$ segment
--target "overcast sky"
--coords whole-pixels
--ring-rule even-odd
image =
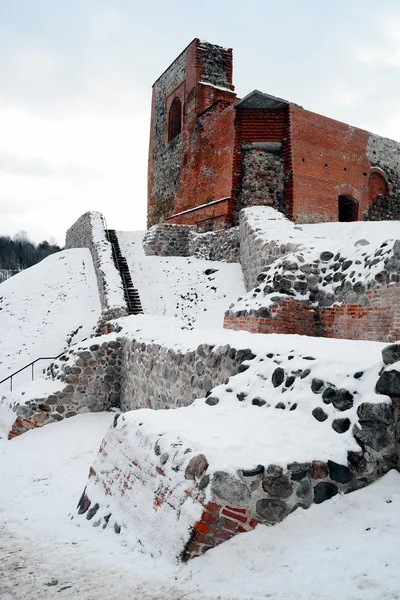
[[[232,0],[228,2],[175,0],[0,0],[0,234],[12,235],[23,229],[37,242],[53,237],[62,245],[66,229],[86,210],[99,210],[105,215],[110,227],[130,230],[145,229],[147,158],[152,83],[195,36],[234,49],[234,81],[238,95],[242,97],[255,88],[292,101],[314,111],[400,141],[400,0]]]

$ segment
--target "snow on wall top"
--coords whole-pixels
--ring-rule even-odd
[[[219,345],[230,344],[232,348],[250,348],[255,358],[246,362],[247,370],[231,377],[227,383],[214,388],[208,398],[196,400],[191,406],[170,411],[136,410],[124,415],[120,426],[131,428],[131,436],[139,427],[141,436],[159,439],[160,452],[171,452],[171,445],[188,454],[204,453],[213,470],[252,469],[259,463],[285,465],[293,461],[333,460],[344,465],[349,450],[358,451],[359,447],[352,434],[352,425],[358,422],[357,409],[364,402],[373,403],[390,401],[386,396],[376,394],[374,390],[382,364],[381,351],[385,344],[372,342],[314,338],[294,335],[267,335],[228,331],[213,331],[201,332],[176,329],[173,345],[167,328],[161,331],[158,323],[149,324],[146,317],[139,317],[143,324],[147,321],[148,326],[135,331],[134,322],[139,323],[139,318],[123,319],[131,322],[130,332],[139,340],[164,344],[185,352],[190,346],[188,342],[192,338],[192,348],[199,342]],[[348,420],[347,429],[339,433],[332,425],[336,419]],[[319,422],[312,414],[316,407],[325,412],[324,422]]]
[[[400,223],[396,222],[366,223],[362,222],[348,223],[332,223],[303,226],[296,226],[271,208],[257,207],[246,210],[246,214],[257,234],[269,244],[292,244],[293,251],[278,258],[264,269],[258,276],[258,286],[244,295],[229,307],[228,315],[244,312],[256,313],[261,309],[275,308],[283,298],[290,296],[307,299],[314,304],[322,306],[330,306],[345,299],[360,303],[367,302],[364,291],[378,284],[384,284],[398,281],[398,273],[400,266]]]
[[[98,212],[93,211],[90,214],[94,246],[95,245],[99,263],[99,267],[103,274],[104,278],[104,291],[108,309],[124,307],[126,305],[120,275],[114,264],[112,253],[111,243],[107,240],[104,229],[102,215]]]
[[[84,214],[69,228],[66,234],[66,248],[89,248],[92,255],[95,270],[102,309],[110,309],[126,307],[120,274],[114,266],[111,243],[106,238],[102,214],[96,211],[92,211]]]

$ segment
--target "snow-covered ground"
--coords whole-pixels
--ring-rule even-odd
[[[399,598],[400,475],[393,471],[368,488],[312,507],[306,511],[299,509],[283,522],[273,527],[260,526],[250,533],[242,534],[182,567],[123,548],[113,531],[78,526],[68,515],[73,512],[86,480],[88,468],[113,415],[109,414],[86,414],[27,433],[11,442],[0,442],[0,548],[0,600],[38,600],[55,598],[94,600],[130,598],[134,600],[252,600],[266,598],[277,600],[334,600],[385,600]]]
[[[89,249],[73,249],[56,253],[0,284],[0,381],[38,357],[58,355],[70,342],[74,343],[89,336],[99,317],[100,309],[96,278]],[[13,383],[15,388],[31,379],[31,369],[15,376]],[[42,360],[35,367],[36,377],[48,363]],[[0,385],[0,392],[9,391],[9,381]]]
[[[146,256],[143,251],[142,242],[145,231],[136,232],[117,232],[122,254],[126,257],[130,270],[134,286],[138,288],[144,312],[150,314],[181,318],[185,324],[204,329],[218,327],[222,327],[224,315],[230,304],[245,292],[241,266],[237,263],[228,263],[200,260],[195,258]]]

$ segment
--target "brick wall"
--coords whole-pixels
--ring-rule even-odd
[[[294,334],[334,338],[391,342],[400,338],[400,286],[396,283],[378,286],[364,292],[369,302],[362,304],[344,301],[329,307],[315,307],[307,300],[301,300],[297,298],[284,298],[276,301],[272,308],[260,310],[260,315],[243,312],[233,315],[228,313],[224,319],[224,328],[260,333]]]
[[[364,131],[303,109],[294,105],[290,105],[290,131],[293,168],[293,199],[292,218],[298,221],[306,221],[308,213],[318,213],[323,221],[338,221],[338,195],[350,195],[359,202],[359,219],[368,206],[369,200],[368,186],[369,162],[366,153],[368,133]]]
[[[153,91],[149,160],[148,186],[149,190],[148,207],[148,225],[156,224],[171,216],[211,201],[230,197],[232,172],[234,109],[229,107],[236,99],[232,82],[232,50],[209,44],[195,39],[154,84]],[[210,226],[225,227],[229,224],[231,208],[229,203],[203,209],[197,213],[186,213],[169,222],[180,224],[191,224],[211,218]],[[182,104],[182,132],[169,142],[167,135],[169,107],[177,96]]]
[[[246,152],[246,145],[267,142],[280,143],[281,147],[277,154],[278,159],[282,160],[286,174],[291,172],[290,149],[288,142],[288,108],[259,109],[237,108],[235,118],[235,132],[233,166],[232,193],[232,198],[234,205],[234,213],[233,220],[237,223],[239,210],[247,205],[269,204],[286,212],[285,206],[291,206],[291,195],[290,176],[286,175],[286,185],[281,198],[268,202],[268,198],[263,199],[255,195],[252,201],[248,198],[251,194],[251,183],[244,178],[245,172],[243,163]],[[275,177],[267,173],[259,173],[259,180],[266,180],[264,185],[276,187]],[[262,152],[261,148],[257,149]]]

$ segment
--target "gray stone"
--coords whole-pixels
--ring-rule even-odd
[[[400,361],[400,344],[396,343],[385,347],[382,351],[382,358],[385,365],[390,365],[399,361]]]
[[[209,396],[205,401],[205,403],[209,405],[209,406],[213,406],[218,404],[219,403],[219,399],[217,397]]]
[[[333,497],[338,493],[338,489],[336,485],[330,482],[320,482],[315,486],[314,491],[314,503],[319,504]]]
[[[281,521],[288,512],[288,508],[285,502],[281,500],[277,499],[259,499],[256,504],[256,510],[259,515],[268,523],[272,524]]]
[[[325,421],[328,417],[328,416],[321,407],[316,407],[312,412],[312,414],[317,421],[321,422]]]
[[[394,436],[391,430],[387,426],[386,424],[380,421],[363,421],[361,428],[356,425],[354,427],[353,434],[356,440],[362,445],[364,444],[369,447],[378,452],[382,451],[385,448],[394,443]]]
[[[333,257],[334,256],[332,252],[328,251],[325,251],[320,254],[320,260],[323,262],[329,262]]]
[[[381,421],[388,425],[394,424],[394,408],[393,404],[385,403],[362,403],[357,410],[357,415],[359,419],[360,423],[367,421],[375,421],[373,420]]]
[[[376,392],[382,394],[390,396],[399,397],[400,395],[400,372],[395,370],[389,371],[384,371],[379,378],[376,385]]]
[[[302,499],[307,499],[311,497],[312,493],[312,486],[311,481],[307,479],[303,479],[300,483],[298,488],[296,492],[296,496]]]
[[[291,475],[291,479],[294,481],[299,481],[311,474],[311,463],[301,463],[295,462],[288,465],[288,470]]]
[[[185,479],[195,480],[200,479],[207,470],[209,465],[205,455],[201,454],[191,458],[186,467],[185,472]]]
[[[270,496],[276,496],[282,498],[287,498],[291,495],[293,491],[293,487],[288,476],[282,475],[278,477],[275,477],[271,475],[266,475],[263,480],[262,485],[263,490],[267,492]]]
[[[353,480],[353,475],[348,467],[329,460],[328,461],[328,466],[330,478],[334,481],[338,482],[343,484],[348,483]]]
[[[349,428],[351,424],[351,421],[347,418],[339,418],[332,421],[332,427],[337,433],[341,434],[346,432]]]
[[[283,382],[285,377],[285,371],[281,367],[277,367],[272,374],[271,380],[273,385],[275,388],[280,386]]]
[[[335,408],[340,411],[345,411],[350,409],[353,405],[353,396],[348,390],[342,389],[338,389],[332,399],[332,403]]]
[[[211,489],[212,493],[233,506],[246,506],[251,497],[251,491],[241,482],[227,473],[222,471],[216,471],[212,480]]]

